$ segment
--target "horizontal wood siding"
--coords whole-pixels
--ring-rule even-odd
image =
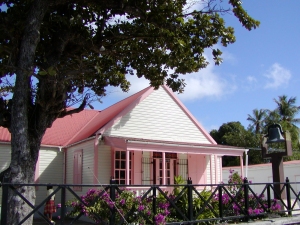
[[[66,172],[66,183],[69,184],[73,184],[73,161],[74,151],[82,149],[83,150],[82,169],[82,183],[85,184],[93,184],[93,177],[94,153],[94,140],[90,140],[88,141],[87,141],[71,147],[67,149]],[[81,191],[75,191],[79,196],[83,195],[91,188],[89,187],[83,187]],[[66,197],[67,201],[68,200],[74,199],[74,196],[67,192]]]
[[[206,158],[206,178],[207,184],[211,184],[212,183],[211,176],[211,169],[210,165],[211,161],[211,157],[209,154]]]
[[[9,166],[11,159],[11,145],[2,144],[1,146],[0,144],[0,150],[1,154],[0,161],[0,172],[1,172],[9,167]]]
[[[99,184],[108,184],[110,183],[110,179],[112,175],[111,172],[111,147],[106,145],[99,145],[98,162],[98,176]]]
[[[0,147],[1,156],[0,159],[0,172],[1,172],[9,167],[9,166],[11,159],[11,145],[3,144],[1,144]],[[0,206],[2,202],[2,188],[0,188]]]
[[[175,102],[162,87],[158,90],[153,92],[145,99],[134,108],[109,129],[105,133],[105,135],[111,135],[129,137],[158,140],[187,142],[198,143],[210,143],[204,135],[187,115]]]
[[[47,147],[42,146],[39,152],[38,178],[38,183],[42,184],[51,183],[63,183],[64,159],[64,153],[59,151],[58,147],[53,148]],[[1,154],[0,161],[0,171],[5,170],[9,166],[11,159],[11,145],[2,144],[0,147]],[[36,198],[35,205],[39,204],[43,201],[46,196],[46,188],[40,187],[36,189]],[[60,193],[58,193],[56,199],[56,203],[60,203]],[[2,199],[2,188],[0,191],[0,206]],[[43,207],[38,211],[43,212]]]
[[[55,184],[59,183],[63,183],[64,171],[64,153],[57,148],[51,148],[41,147],[39,154],[39,169],[38,171],[39,175],[39,179],[38,183],[42,184],[46,184],[51,183]],[[39,187],[36,191],[36,205],[43,201],[47,195],[47,191],[46,187]],[[55,204],[60,203],[61,200],[61,196],[59,191],[56,195],[55,200]],[[39,211],[43,212],[43,208]],[[54,189],[56,188],[55,186]]]

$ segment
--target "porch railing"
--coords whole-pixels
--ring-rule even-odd
[[[238,184],[234,185],[230,184],[200,185],[193,184],[191,179],[187,179],[187,184],[162,186],[156,185],[132,185],[128,186],[115,184],[114,180],[110,180],[110,184],[104,185],[97,185],[93,184],[80,185],[83,187],[98,188],[102,190],[99,195],[100,196],[104,193],[109,193],[110,198],[114,203],[117,194],[127,189],[143,190],[138,195],[143,199],[152,196],[152,213],[156,215],[157,209],[157,197],[158,195],[166,201],[171,209],[177,214],[180,221],[167,222],[164,224],[204,224],[208,222],[218,222],[234,220],[245,221],[249,221],[252,217],[265,216],[272,211],[274,199],[276,198],[281,207],[276,213],[292,216],[293,213],[300,210],[297,206],[300,201],[300,192],[296,190],[295,186],[300,184],[299,182],[290,182],[287,177],[285,183],[251,183],[251,185],[245,177],[243,184]],[[8,183],[4,181],[2,187],[1,225],[7,225],[8,195],[11,190],[26,202],[32,210],[19,224],[23,223],[32,215],[37,214],[49,224],[52,223],[39,211],[51,197],[50,195],[37,205],[33,205],[17,190],[22,186],[46,186],[50,184],[18,184],[17,189],[13,183]],[[65,184],[51,184],[54,188],[53,194],[60,192],[61,196],[60,202],[61,206],[59,224],[67,224],[67,220],[66,193],[68,192],[76,199],[83,204],[86,205],[78,194],[73,191],[73,187],[79,185]],[[116,222],[117,210],[110,207],[109,225],[122,224],[127,224],[125,220],[135,213],[132,209],[118,221]],[[250,195],[254,205],[259,206],[262,210],[259,212],[252,213],[249,200]],[[164,188],[170,189],[179,188],[177,195],[172,197],[165,192]],[[178,202],[182,200],[183,195],[187,202],[187,209],[178,208]],[[199,219],[204,211],[209,209],[212,214],[212,218],[203,218]],[[69,225],[83,218],[85,213],[80,213],[77,217],[73,218]],[[195,210],[195,198],[201,199],[201,207]],[[282,185],[280,193],[275,192],[274,185]],[[201,190],[209,190],[209,194],[204,198],[201,194]],[[259,193],[254,193],[255,186],[260,186],[263,190]],[[232,193],[232,186],[236,187],[235,194]],[[224,195],[228,198],[224,204]],[[285,196],[284,200],[281,196]],[[215,203],[214,207],[212,202]]]

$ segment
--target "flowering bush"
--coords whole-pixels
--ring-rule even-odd
[[[229,186],[228,185],[227,189],[229,193],[224,193],[222,196],[222,201],[223,207],[226,212],[226,216],[234,216],[244,214],[243,210],[245,206],[245,200],[243,188],[244,188],[242,184],[244,183],[243,179],[238,173],[233,171],[235,170],[230,169],[229,171],[230,173],[228,182]],[[250,194],[249,190],[248,200],[249,204],[249,210],[248,208],[249,215],[260,217],[264,215],[262,215],[268,207],[267,202],[263,194],[257,195]],[[276,213],[280,211],[281,207],[277,200],[273,198],[271,207],[270,212]],[[251,181],[248,182],[251,184]]]
[[[142,198],[142,196],[136,196],[135,192],[128,190],[122,190],[121,193],[116,192],[116,199],[114,203],[110,197],[108,192],[94,189],[90,189],[87,194],[81,197],[82,202],[78,201],[70,201],[67,205],[72,207],[72,211],[69,214],[69,216],[77,216],[81,213],[88,217],[98,224],[109,224],[109,219],[113,209],[116,210],[116,223],[119,223],[121,221],[126,221],[127,223],[146,224],[152,224],[161,225],[165,224],[169,211],[168,212],[169,203],[161,200],[157,201],[157,214],[153,216],[152,207],[152,197],[148,197]]]
[[[108,224],[113,211],[115,211],[115,223],[120,224],[124,223],[129,224],[139,224],[137,225],[150,224],[163,225],[167,222],[176,222],[185,221],[190,215],[188,210],[190,205],[193,211],[192,214],[195,220],[210,219],[214,219],[220,215],[219,208],[221,203],[223,207],[223,217],[245,215],[245,197],[243,179],[238,173],[231,170],[230,173],[228,184],[223,186],[222,197],[221,201],[219,201],[217,192],[213,190],[207,190],[205,189],[200,192],[196,191],[193,186],[192,199],[192,205],[189,201],[188,190],[181,177],[175,177],[175,183],[180,185],[174,187],[173,191],[169,194],[168,192],[160,193],[155,198],[152,196],[137,196],[135,192],[127,189],[116,191],[115,202],[112,201],[108,192],[101,190],[90,189],[85,195],[81,196],[81,201],[77,200],[71,201],[67,205],[73,208],[69,215],[73,217],[83,214],[91,219],[97,224]],[[276,199],[272,200],[272,207],[268,209],[267,202],[263,195],[252,194],[249,190],[248,199],[249,205],[248,212],[250,216],[262,217],[267,209],[276,213],[280,211],[281,207]],[[217,220],[198,223],[199,225],[217,223]]]

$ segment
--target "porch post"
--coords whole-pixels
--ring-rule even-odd
[[[129,185],[130,184],[129,179],[130,181],[130,169],[129,165],[130,159],[130,152],[127,148],[126,151],[126,185]]]
[[[214,183],[213,180],[213,175],[212,162],[212,155],[209,155],[210,159],[209,164],[210,162],[210,183],[213,184]]]
[[[215,163],[215,183],[217,184],[219,182],[218,177],[218,172],[220,168],[218,166],[218,160],[217,155],[214,155]]]
[[[163,179],[162,184],[165,185],[166,183],[166,177],[165,174],[166,176],[165,169],[166,169],[165,166],[166,161],[165,156],[165,152],[162,152],[162,177]]]
[[[243,156],[240,156],[240,160],[241,172],[241,177],[244,178],[244,174],[243,161]]]

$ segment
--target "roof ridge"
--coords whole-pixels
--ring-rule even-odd
[[[150,86],[149,86],[145,88],[125,98],[120,100],[120,101],[117,102],[113,104],[102,110],[103,111],[108,109],[120,103],[129,99],[129,98],[133,98],[134,96],[136,97],[140,96],[141,93],[139,92],[146,92],[146,89],[150,89],[152,87]]]

